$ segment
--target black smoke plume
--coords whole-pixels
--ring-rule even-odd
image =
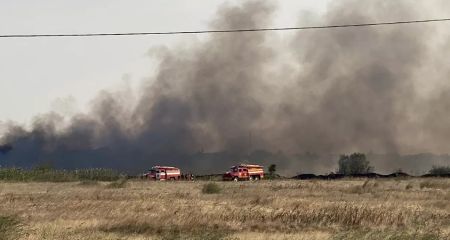
[[[177,165],[188,171],[200,173],[221,171],[236,162],[249,161],[265,164],[277,163],[283,172],[316,171],[322,172],[334,170],[338,154],[355,151],[371,153],[375,168],[382,171],[390,171],[402,164],[402,168],[416,171],[437,163],[449,163],[448,155],[415,155],[423,152],[448,153],[450,134],[447,125],[450,119],[448,74],[450,67],[446,50],[450,45],[445,23],[302,31],[297,33],[252,32],[248,33],[212,34],[205,40],[187,44],[178,48],[153,50],[159,61],[158,73],[144,84],[141,94],[120,90],[116,92],[101,91],[89,113],[76,115],[68,121],[62,116],[50,113],[36,117],[30,130],[20,126],[10,126],[0,142],[14,148],[0,156],[0,163],[9,166],[34,166],[47,161],[60,168],[110,167],[130,172],[139,172],[155,164]],[[444,13],[450,8],[445,1],[382,0],[378,1],[345,0],[331,3],[325,14],[315,17],[300,15],[300,24],[342,24],[419,19],[428,18],[427,13]],[[218,10],[216,19],[211,22],[211,29],[233,29],[271,26],[275,6],[265,1],[248,1],[239,6],[224,5]],[[405,161],[412,156],[427,156],[421,162]]]
[[[6,145],[0,145],[0,153],[5,154],[12,150],[12,146],[8,144],[4,144]]]

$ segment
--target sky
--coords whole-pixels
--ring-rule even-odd
[[[34,116],[51,111],[69,115],[79,111],[87,111],[90,102],[100,90],[125,87],[138,88],[140,82],[152,75],[156,65],[149,54],[150,49],[160,46],[174,47],[188,40],[205,37],[192,35],[175,36],[144,36],[85,38],[54,38],[0,39],[0,123],[11,121],[26,125],[30,124]],[[240,1],[200,0],[193,1],[183,0],[137,0],[131,1],[109,0],[82,0],[72,1],[53,0],[27,1],[1,0],[0,5],[0,34],[44,34],[106,32],[176,31],[185,30],[200,30],[209,29],[209,21],[214,18],[217,8],[222,4],[235,4]],[[273,25],[260,27],[275,27],[298,26],[299,15],[305,12],[319,14],[325,11],[328,0],[284,0],[273,2],[278,6]]]

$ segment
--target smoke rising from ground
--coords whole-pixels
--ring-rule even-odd
[[[303,31],[295,33],[260,33],[212,34],[206,40],[171,49],[152,50],[160,62],[157,74],[145,84],[140,95],[126,88],[113,92],[102,91],[94,101],[90,113],[76,115],[69,120],[53,112],[36,117],[30,130],[9,123],[6,133],[0,143],[10,144],[13,148],[6,154],[0,153],[0,161],[7,165],[30,166],[48,161],[59,167],[71,168],[92,167],[111,167],[133,172],[140,171],[154,164],[174,164],[193,171],[216,171],[247,158],[262,163],[274,161],[292,173],[301,170],[330,171],[335,169],[336,154],[354,151],[384,153],[390,156],[373,163],[377,169],[388,171],[402,163],[407,170],[434,164],[431,160],[425,164],[405,161],[397,154],[413,154],[422,152],[449,153],[449,97],[450,87],[447,80],[450,67],[445,51],[450,45],[448,35],[444,34],[446,23]],[[340,24],[419,19],[435,16],[450,10],[445,1],[367,1],[348,0],[331,3],[325,15],[307,18],[302,15],[299,19],[317,24]],[[265,1],[247,1],[240,6],[222,5],[211,25],[211,29],[232,29],[270,26],[275,6]],[[289,40],[288,48],[282,45]]]

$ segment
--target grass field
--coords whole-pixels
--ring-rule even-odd
[[[158,182],[136,181],[98,182],[92,181],[60,183],[26,182],[28,183],[0,182],[0,240],[9,239],[179,239],[363,239],[450,239],[450,179],[385,179],[381,180],[349,179],[333,181],[296,181],[220,182],[210,183],[202,181],[194,182]]]

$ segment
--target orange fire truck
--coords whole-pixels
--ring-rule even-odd
[[[259,165],[249,164],[242,164],[235,166],[231,167],[230,171],[226,172],[223,176],[223,180],[228,181],[252,180],[258,180],[263,178],[264,176],[264,167]]]
[[[150,169],[148,173],[144,174],[144,177],[149,179],[152,180],[180,180],[181,176],[181,172],[179,168],[172,167],[166,166],[155,166]]]

